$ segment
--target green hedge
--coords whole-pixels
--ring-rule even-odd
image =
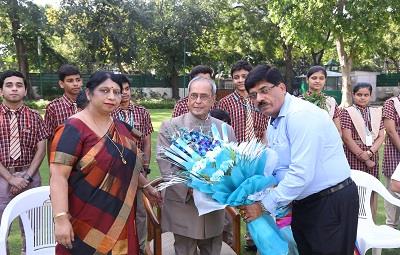
[[[147,109],[173,109],[175,105],[176,101],[172,99],[139,99],[141,100],[136,100],[136,103],[140,105],[141,105]]]
[[[175,104],[175,100],[171,99],[142,99],[136,101],[138,105],[139,104],[148,109],[173,109]],[[39,100],[29,100],[25,101],[25,104],[30,107],[30,108],[39,110],[41,109],[45,109],[47,105],[50,101],[41,99]]]
[[[176,101],[172,99],[141,99],[136,101],[137,104],[141,105],[147,109],[173,109],[175,105]],[[40,110],[45,109],[47,105],[50,101],[41,99],[39,100],[25,100],[25,104],[29,107],[33,109]],[[0,96],[0,103],[2,102],[2,98]]]
[[[41,99],[39,100],[26,100],[25,103],[27,106],[33,109],[39,110],[44,109],[45,109],[48,104],[51,101]]]

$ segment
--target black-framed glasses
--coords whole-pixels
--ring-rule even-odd
[[[249,93],[248,97],[252,100],[256,100],[257,99],[257,95],[259,94],[264,95],[266,95],[275,87],[277,86],[275,85],[271,87],[266,86],[262,87],[258,92],[253,92]]]

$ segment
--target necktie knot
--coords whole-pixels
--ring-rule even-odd
[[[75,102],[71,103],[73,104],[73,107],[74,113],[77,113],[77,108],[78,110],[77,105],[77,103]]]

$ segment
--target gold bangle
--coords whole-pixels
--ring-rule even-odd
[[[53,216],[53,220],[55,220],[55,219],[60,217],[63,216],[69,216],[69,213],[67,212],[61,212]]]

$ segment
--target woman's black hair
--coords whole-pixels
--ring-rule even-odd
[[[308,71],[306,75],[308,80],[310,76],[317,72],[321,72],[320,71],[324,74],[325,78],[327,78],[327,72],[325,68],[321,66],[312,66]]]
[[[358,82],[353,88],[353,94],[357,93],[360,89],[365,88],[369,88],[367,89],[371,92],[369,93],[372,94],[372,85],[370,83],[364,82]]]
[[[89,102],[87,97],[86,94],[85,90],[81,90],[78,95],[76,99],[76,104],[78,108],[82,110],[86,107]]]
[[[121,81],[117,75],[113,73],[104,71],[96,71],[98,72],[93,73],[89,79],[86,85],[86,87],[91,93],[93,92],[95,88],[108,79],[110,79],[114,82],[118,84],[122,92],[122,85]]]

